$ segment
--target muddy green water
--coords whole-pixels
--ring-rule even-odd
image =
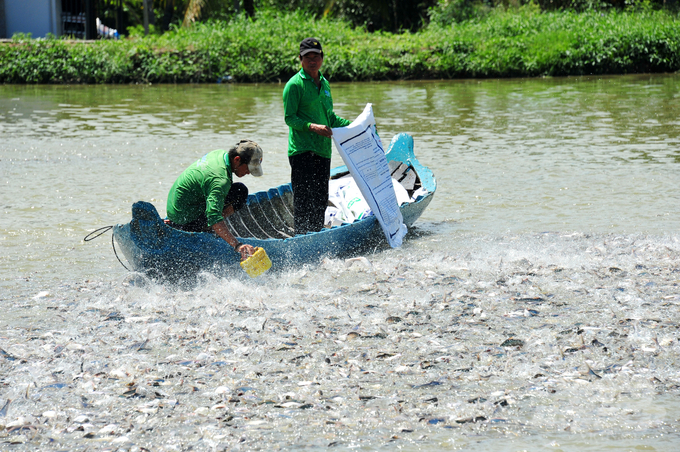
[[[0,300],[5,311],[0,320],[0,425],[0,449],[215,450],[307,449],[498,450],[674,450],[680,442],[677,426],[680,409],[680,74],[572,78],[332,84],[337,114],[352,120],[371,101],[384,145],[399,131],[413,134],[417,158],[435,172],[439,190],[403,248],[366,255],[371,266],[329,258],[318,266],[287,269],[254,281],[206,277],[200,287],[188,292],[146,283],[125,271],[112,253],[110,233],[87,244],[82,237],[99,227],[129,221],[132,202],[148,200],[164,215],[167,192],[179,172],[204,153],[250,137],[264,148],[264,178],[242,178],[253,192],[288,181],[287,130],[282,118],[281,85],[73,86],[0,86]],[[507,346],[507,339],[520,339],[522,345]]]

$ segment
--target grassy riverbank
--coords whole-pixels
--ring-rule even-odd
[[[543,76],[653,72],[672,72],[680,70],[680,19],[664,11],[611,12],[543,12],[527,7],[518,10],[493,12],[484,18],[443,27],[434,23],[414,34],[368,33],[340,21],[322,20],[312,21],[299,12],[283,15],[263,14],[254,21],[241,18],[228,23],[220,22],[201,24],[155,36],[131,38],[118,41],[72,42],[57,39],[37,40],[17,38],[0,46],[0,83],[167,83],[232,81],[241,82],[272,82],[287,80],[299,67],[296,55],[300,39],[313,34],[322,40],[327,55],[323,72],[333,80],[363,81],[370,80]]]

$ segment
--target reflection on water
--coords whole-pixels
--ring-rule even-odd
[[[554,156],[570,158],[574,148],[601,148],[602,152],[589,152],[594,159],[615,157],[624,160],[644,159],[653,162],[679,162],[678,137],[680,98],[677,75],[615,77],[383,83],[335,84],[333,88],[337,112],[351,119],[356,116],[366,102],[373,102],[379,124],[388,136],[403,131],[442,147],[444,152],[453,145],[466,145],[474,153],[485,145],[492,145],[488,152],[499,154],[507,147],[517,146],[516,152],[530,155],[565,148],[568,153]],[[260,138],[285,139],[285,126],[282,122],[281,85],[80,86],[5,86],[0,89],[0,116],[3,134],[8,138],[109,138],[113,133],[117,136],[138,137],[153,135],[170,138],[226,133],[253,134]]]
[[[600,450],[606,444],[628,449],[642,445],[668,451],[678,440],[677,344],[680,177],[680,87],[678,75],[639,75],[622,77],[333,84],[337,113],[351,120],[372,101],[383,142],[402,131],[415,136],[416,156],[437,175],[438,193],[402,249],[368,254],[369,264],[328,259],[319,266],[281,270],[259,280],[206,278],[203,285],[189,292],[158,286],[126,273],[113,256],[109,235],[85,244],[81,239],[96,227],[129,221],[131,204],[139,199],[153,202],[163,215],[167,191],[183,168],[208,150],[227,147],[241,138],[253,138],[263,146],[265,178],[242,180],[254,191],[288,181],[287,129],[282,119],[281,85],[81,86],[0,86],[0,245],[0,299],[5,305],[0,342],[5,390],[0,391],[0,418],[16,448],[76,449],[104,443],[106,448],[193,449],[352,448],[359,447],[413,450],[482,447],[487,450],[560,448]]]
[[[169,85],[155,86],[50,86],[4,87],[5,91],[13,91],[0,101],[0,106],[3,116],[5,131],[13,135],[33,138],[63,136],[86,138],[107,137],[111,135],[134,137],[157,135],[165,138],[186,137],[208,133],[235,132],[250,134],[258,132],[260,127],[281,129],[280,116],[271,114],[271,108],[281,95],[277,90],[270,87],[260,87],[225,85]]]

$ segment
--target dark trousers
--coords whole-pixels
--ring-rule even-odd
[[[248,195],[248,188],[242,183],[232,183],[230,190],[225,198],[224,208],[230,205],[234,207],[234,211],[237,211],[245,205]],[[190,222],[183,224],[178,224],[168,220],[167,224],[173,228],[188,232],[204,232],[212,229],[207,225],[207,217],[204,211],[198,218]]]
[[[329,183],[331,159],[322,157],[312,152],[309,152],[288,157],[291,167],[291,179],[294,201],[294,227],[296,235],[319,231],[323,228],[325,212],[328,203],[329,191]]]

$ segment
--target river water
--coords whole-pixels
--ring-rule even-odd
[[[603,450],[675,450],[680,442],[680,330],[680,74],[602,77],[333,84],[336,113],[351,120],[371,101],[384,144],[400,131],[414,135],[417,158],[434,171],[439,185],[434,199],[400,250],[381,249],[358,260],[326,259],[318,264],[272,271],[255,280],[204,275],[191,291],[155,284],[124,270],[113,253],[110,233],[87,243],[82,239],[95,228],[129,221],[133,201],[152,201],[163,216],[167,192],[177,175],[200,155],[250,137],[263,146],[265,177],[241,179],[253,192],[288,181],[287,130],[282,118],[281,85],[75,86],[0,86],[0,298],[4,311],[0,324],[0,450],[325,450]]]

